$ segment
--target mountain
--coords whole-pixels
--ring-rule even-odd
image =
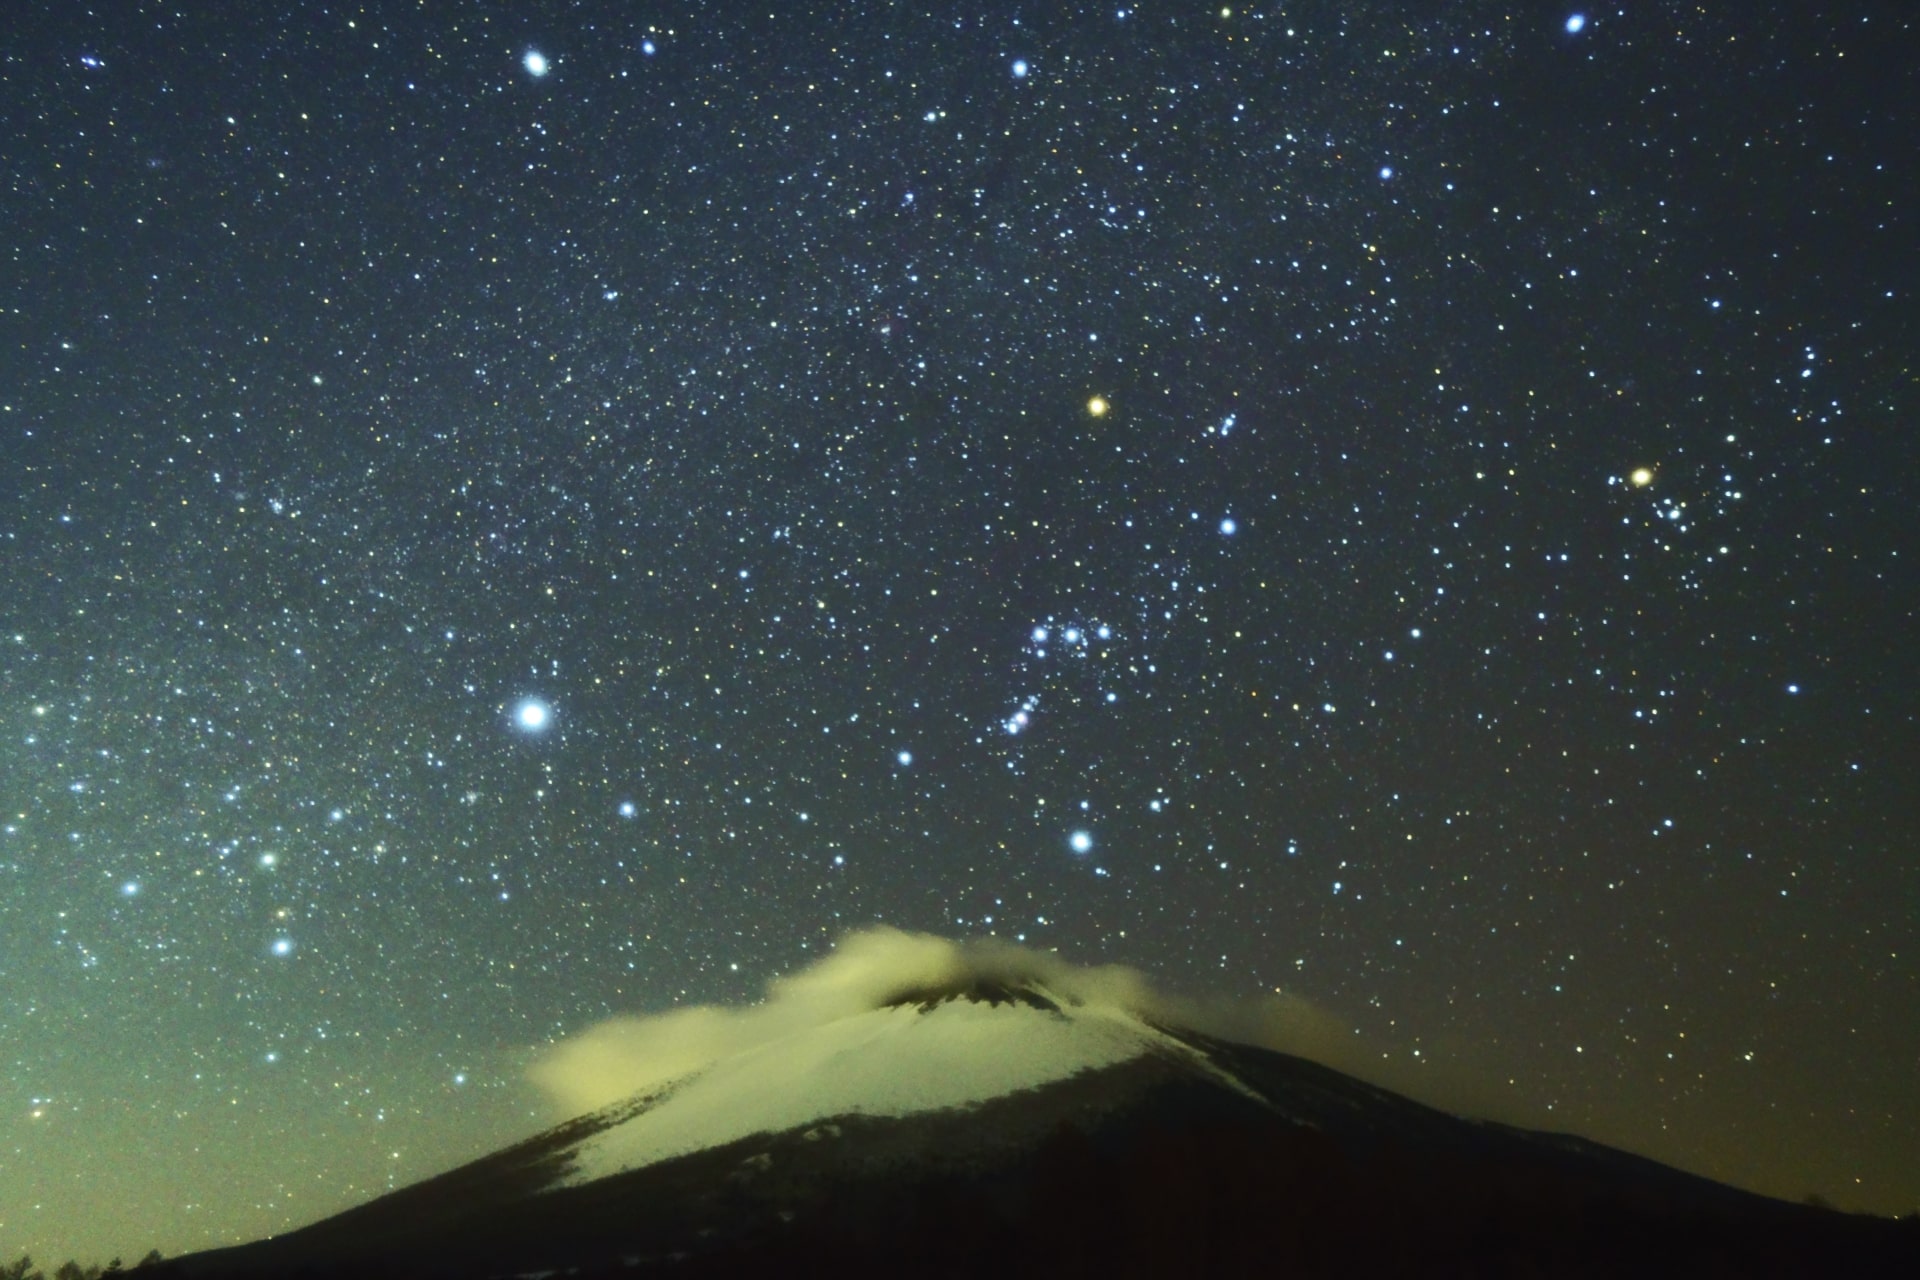
[[[1204,1034],[1017,975],[963,975],[895,988],[843,1015],[795,1026],[476,1162],[278,1238],[177,1259],[164,1271],[191,1280],[268,1276],[748,1275],[877,1270],[916,1275],[1920,1275],[1920,1223],[1853,1216],[1759,1197],[1581,1139],[1456,1118],[1301,1058]]]

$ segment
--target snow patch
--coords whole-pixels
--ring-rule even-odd
[[[1081,1009],[1069,1016],[1020,1002],[987,1003],[958,997],[923,1007],[903,1005],[855,1014],[824,1025],[807,1027],[723,1059],[682,1083],[657,1105],[585,1142],[577,1153],[567,1181],[581,1183],[760,1133],[779,1133],[818,1123],[820,1132],[837,1133],[829,1118],[851,1114],[896,1117],[927,1111],[965,1107],[1135,1058],[1179,1043],[1122,1012]]]

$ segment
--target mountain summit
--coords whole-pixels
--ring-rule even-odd
[[[182,1277],[277,1275],[771,1274],[778,1267],[933,1274],[1349,1275],[1394,1272],[1573,1274],[1920,1274],[1920,1227],[1767,1200],[1579,1139],[1456,1118],[1302,1058],[1168,1021],[1168,1002],[1115,997],[1142,990],[1121,971],[1079,971],[1005,948],[879,974],[846,966],[779,989],[762,1008],[722,1019],[675,1016],[612,1026],[561,1050],[546,1068],[559,1085],[645,1079],[629,1094],[502,1152],[281,1237],[168,1263]],[[680,1037],[668,1053],[654,1043],[664,1031]]]

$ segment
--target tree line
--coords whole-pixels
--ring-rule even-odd
[[[114,1258],[104,1267],[97,1265],[83,1265],[71,1259],[59,1265],[50,1275],[36,1267],[30,1255],[24,1253],[11,1264],[0,1265],[0,1280],[105,1280],[109,1277],[128,1275],[160,1264],[164,1260],[158,1250],[151,1250],[130,1272],[119,1258]]]

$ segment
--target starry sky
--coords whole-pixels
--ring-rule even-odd
[[[1326,1009],[1400,1065],[1478,1079],[1511,1120],[1583,1133],[1749,1187],[1890,1213],[1920,1206],[1920,896],[1914,663],[1920,29],[1906,5],[1200,4],[71,4],[11,5],[0,96],[0,1255],[138,1257],[277,1232],[489,1150],[550,1120],[524,1073],[538,1048],[610,1014],[749,1000],[859,926],[1014,939],[1208,996],[1289,992]]]

